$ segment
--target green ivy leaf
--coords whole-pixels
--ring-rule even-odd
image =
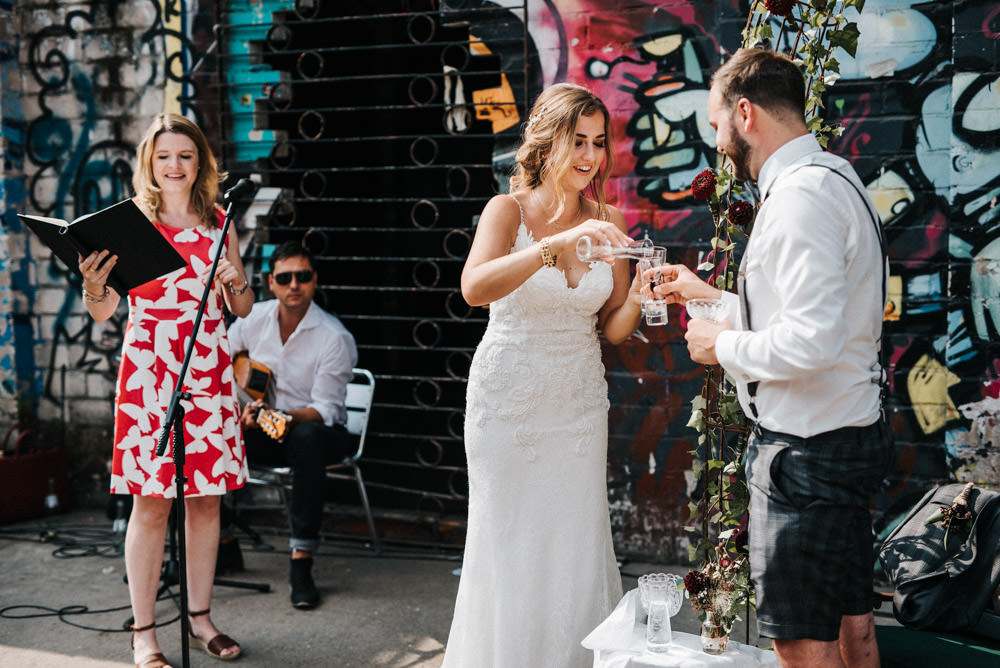
[[[848,22],[843,28],[836,30],[832,30],[828,33],[828,37],[831,47],[840,47],[852,57],[856,57],[857,45],[860,33],[856,22]]]

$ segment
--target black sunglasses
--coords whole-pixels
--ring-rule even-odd
[[[290,284],[293,276],[300,285],[312,281],[314,274],[314,270],[300,270],[295,272],[290,271],[277,273],[273,275],[273,279],[278,285],[285,286]]]

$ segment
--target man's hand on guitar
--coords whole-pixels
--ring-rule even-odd
[[[263,400],[259,399],[249,403],[245,406],[241,415],[241,424],[246,428],[260,428],[274,440],[281,442],[292,426],[292,416],[282,411],[268,407]]]
[[[244,429],[259,429],[256,418],[257,414],[261,408],[265,406],[263,400],[258,399],[244,405],[241,417],[241,424]]]

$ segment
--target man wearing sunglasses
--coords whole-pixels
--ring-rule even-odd
[[[312,302],[316,287],[315,263],[311,253],[297,242],[286,242],[278,246],[270,257],[269,289],[276,299],[256,303],[248,317],[239,320],[228,332],[233,355],[246,350],[250,359],[269,368],[272,377],[265,397],[246,405],[241,418],[248,461],[253,464],[289,466],[292,471],[290,566],[291,601],[294,607],[307,610],[319,604],[319,593],[312,576],[312,553],[317,548],[325,494],[325,465],[339,461],[354,449],[344,425],[346,389],[358,360],[354,338],[341,322]],[[292,417],[290,427],[280,442],[260,430],[256,416],[261,407],[277,409]]]

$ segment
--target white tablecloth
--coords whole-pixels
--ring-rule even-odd
[[[672,637],[673,642],[668,652],[654,653],[646,650],[644,616],[639,608],[638,590],[634,589],[626,593],[613,612],[590,634],[581,643],[586,647],[594,651],[594,668],[712,668],[719,666],[738,668],[754,668],[767,665],[778,666],[778,659],[774,652],[743,644],[730,639],[725,652],[718,655],[711,655],[702,651],[700,636],[673,630]]]

